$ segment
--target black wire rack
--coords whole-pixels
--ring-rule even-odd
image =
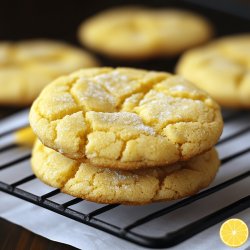
[[[30,182],[36,178],[33,174],[29,175],[10,184],[3,181],[0,182],[0,190],[14,196],[72,219],[103,231],[128,241],[150,248],[160,248],[171,247],[224,220],[250,207],[250,196],[248,195],[221,208],[178,228],[178,230],[172,230],[166,227],[166,233],[163,235],[150,236],[142,233],[140,234],[135,232],[134,229],[142,227],[148,223],[203,199],[207,199],[217,192],[249,178],[250,173],[249,168],[239,175],[235,175],[231,178],[223,182],[213,186],[195,195],[176,202],[170,205],[166,201],[166,205],[142,217],[138,216],[135,220],[122,228],[106,219],[101,219],[100,215],[109,212],[115,213],[117,208],[122,205],[117,204],[113,205],[105,205],[89,213],[85,213],[75,210],[72,206],[83,201],[82,199],[72,197],[67,202],[59,203],[51,200],[51,198],[59,194],[60,190],[56,189],[41,195],[37,195],[20,187],[22,185]],[[9,169],[20,163],[27,161],[31,156],[30,152],[14,159],[10,159],[2,164],[1,155],[20,146],[10,143],[0,148],[0,177],[2,171]],[[218,142],[218,146],[235,141],[240,137],[245,137],[250,131],[250,126],[245,122],[243,127],[226,135]],[[228,163],[246,155],[250,156],[250,140],[248,145],[234,153],[227,156],[221,159],[221,167],[226,169]],[[244,119],[248,116],[250,121],[249,113],[243,112],[235,112],[224,117],[225,126],[240,119]],[[13,133],[17,128],[10,128],[0,134],[0,140],[5,137]]]

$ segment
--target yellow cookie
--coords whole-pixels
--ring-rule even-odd
[[[185,53],[180,60],[177,67],[176,72],[193,82],[199,87],[205,90],[210,94],[222,105],[232,107],[243,107],[250,108],[250,34],[245,34],[243,35],[237,35],[220,39],[213,42],[205,46],[191,50]]]
[[[0,104],[5,105],[22,106],[31,104],[43,88],[47,84],[57,77],[71,72],[84,67],[88,67],[97,66],[97,62],[91,55],[84,51],[63,43],[44,40],[32,40],[14,43],[8,42],[4,42],[0,43]]]
[[[49,185],[60,189],[64,192],[71,195],[92,201],[102,203],[118,203],[136,205],[166,200],[173,200],[192,195],[209,185],[214,178],[219,167],[220,162],[215,149],[209,151],[188,161],[165,167],[152,169],[133,170],[129,171],[119,170],[113,170],[106,168],[99,168],[87,163],[82,163],[69,159],[53,150],[45,147],[38,140],[34,148],[31,162],[33,171],[38,178]]]
[[[202,43],[211,38],[212,34],[212,28],[209,22],[204,18],[194,13],[187,11],[175,9],[149,9],[137,7],[123,7],[105,11],[83,22],[79,29],[79,39],[83,44],[92,49],[108,56],[120,59],[132,59],[132,60],[175,55],[189,48]]]
[[[128,68],[92,68],[78,71],[70,75],[59,78],[45,88],[32,106],[30,114],[31,127],[46,147],[52,148],[70,158],[104,167],[127,169],[131,169],[143,167],[162,166],[182,160],[187,160],[210,149],[217,142],[222,130],[223,124],[219,106],[204,92],[198,89],[181,77],[166,73]]]

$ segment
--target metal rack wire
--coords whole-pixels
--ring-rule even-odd
[[[236,201],[191,222],[175,230],[168,229],[164,235],[152,236],[134,231],[135,228],[141,227],[150,222],[178,210],[186,207],[191,204],[209,197],[217,192],[249,178],[250,171],[247,168],[246,171],[227,180],[211,187],[193,196],[181,200],[169,205],[166,202],[166,206],[144,216],[137,218],[126,226],[122,227],[100,217],[103,214],[107,212],[116,212],[115,209],[120,206],[119,204],[111,205],[105,205],[88,213],[84,213],[76,210],[71,206],[82,202],[82,199],[72,197],[69,201],[62,203],[52,201],[51,198],[59,194],[60,190],[56,189],[41,195],[37,195],[21,188],[20,186],[37,178],[33,174],[29,175],[10,184],[3,181],[0,182],[0,190],[7,193],[64,216],[106,232],[128,241],[150,248],[156,248],[171,247],[214,225],[219,222],[250,207],[250,196],[248,195]],[[17,164],[27,161],[30,157],[30,152],[26,153],[16,159],[10,159],[1,164],[1,155],[19,147],[12,143],[0,148],[0,172],[13,167]],[[232,142],[238,138],[247,135],[250,131],[250,126],[247,125],[237,131],[233,131],[224,137],[219,141],[218,146]],[[221,168],[225,168],[228,163],[242,156],[250,155],[250,140],[248,145],[241,149],[221,159],[222,164]],[[224,118],[226,125],[233,121],[249,116],[249,113],[243,112],[237,112]],[[0,133],[0,139],[13,133],[16,130],[10,129]]]

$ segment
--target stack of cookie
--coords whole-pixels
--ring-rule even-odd
[[[32,129],[39,138],[33,150],[32,167],[34,172],[42,181],[70,195],[101,203],[143,204],[158,201],[178,199],[195,193],[209,185],[215,176],[219,166],[219,160],[214,147],[222,131],[223,123],[219,105],[204,92],[198,89],[181,77],[161,72],[149,71],[126,68],[93,68],[78,71],[67,76],[60,77],[45,88],[33,104],[30,113],[30,121]]]

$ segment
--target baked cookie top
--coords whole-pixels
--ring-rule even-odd
[[[31,104],[40,92],[44,86],[59,76],[65,74],[67,74],[78,69],[85,67],[97,66],[97,61],[88,53],[82,50],[60,42],[45,40],[29,40],[31,41],[13,42],[0,42],[0,104],[20,106]]]
[[[35,133],[45,145],[58,151],[68,157],[83,162],[88,162],[101,167],[105,167],[129,169],[144,167],[161,166],[182,160],[186,160],[211,148],[217,142],[222,130],[223,124],[219,106],[204,92],[198,89],[181,77],[166,73],[128,68],[93,68],[78,71],[70,75],[59,78],[45,88],[32,106],[30,114],[30,124]]]
[[[108,56],[120,59],[145,59],[149,58],[175,55],[190,47],[200,44],[208,40],[212,35],[212,28],[210,23],[203,17],[192,12],[175,9],[152,9],[140,7],[120,7],[102,12],[88,19],[82,23],[79,29],[79,40],[85,45],[90,48]]]
[[[191,50],[185,53],[180,60],[177,67],[176,72],[193,82],[199,87],[205,90],[210,94],[222,105],[232,107],[250,107],[250,34],[245,34],[241,35],[238,35],[222,38],[210,43],[205,46]]]
[[[95,202],[106,203],[118,203],[136,205],[140,205],[157,201],[169,200],[173,200],[192,195],[202,189],[209,185],[214,178],[219,167],[220,163],[215,148],[188,161],[165,167],[150,169],[131,170],[127,171],[96,167],[88,163],[80,163],[70,159],[51,149],[47,148],[38,141],[34,147],[31,161],[33,170],[36,176],[44,182],[54,187],[59,188],[64,192],[68,194]]]

